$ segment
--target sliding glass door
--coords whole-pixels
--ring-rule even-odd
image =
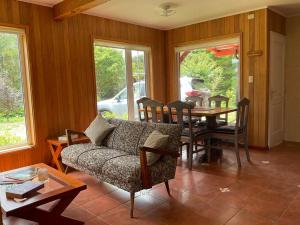
[[[140,50],[119,46],[109,45],[99,42],[95,42],[94,49],[95,66],[97,99],[97,110],[106,118],[116,118],[133,120],[138,118],[136,100],[147,95],[147,88],[146,81],[147,83],[148,59],[148,51],[144,49]]]

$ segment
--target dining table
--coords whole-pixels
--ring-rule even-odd
[[[206,117],[207,127],[209,129],[213,129],[217,128],[217,117],[223,114],[227,114],[233,112],[234,112],[238,109],[234,108],[222,107],[197,107],[197,106],[191,109],[191,116],[194,117]],[[169,107],[165,106],[163,108],[164,119],[162,120],[166,123],[168,123],[168,112],[169,114],[168,108]],[[172,114],[176,115],[176,110],[171,110]],[[187,115],[188,113],[188,111],[187,110],[183,110],[183,113]],[[159,114],[161,113],[159,108],[157,108],[157,113]],[[140,109],[139,111],[144,113],[144,109]],[[148,112],[152,110],[148,108]]]
[[[224,107],[209,107],[197,106],[191,109],[191,116],[194,117],[206,117],[206,125],[207,129],[212,130],[213,130],[218,127],[217,118],[219,116],[223,114],[227,114],[229,113],[236,112],[238,108]],[[221,158],[223,153],[222,149],[218,148],[212,148],[211,151],[211,159],[212,161],[216,161],[220,158]],[[169,111],[167,106],[163,106],[163,119],[164,123],[168,123],[169,121]],[[207,153],[204,153],[199,159],[200,164],[201,163],[206,163],[208,162],[208,158]],[[188,110],[183,110],[183,114],[186,115],[188,114]],[[171,110],[172,114],[176,115],[176,110]],[[157,114],[161,113],[159,108],[157,108]],[[144,109],[140,109],[139,112],[144,112]],[[211,140],[212,144],[215,140]],[[148,109],[149,112],[152,109]]]

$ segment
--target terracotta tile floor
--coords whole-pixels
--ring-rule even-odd
[[[85,182],[88,186],[87,190],[82,192],[65,211],[63,215],[84,221],[89,225],[184,225],[188,224],[197,225],[294,225],[300,224],[300,144],[287,143],[268,152],[251,150],[253,165],[247,162],[243,153],[242,169],[238,172],[233,152],[229,150],[224,150],[224,159],[222,164],[216,163],[209,165],[199,165],[195,155],[193,172],[186,169],[186,159],[179,160],[175,179],[170,182],[172,197],[167,195],[164,185],[158,185],[149,190],[142,191],[136,194],[135,204],[134,219],[129,219],[129,193],[105,183],[99,183],[91,177],[80,172],[71,172],[70,175]],[[15,225],[35,224],[11,218],[5,221],[5,224]],[[219,188],[229,188],[230,192],[221,192]],[[56,220],[53,224],[60,224]]]

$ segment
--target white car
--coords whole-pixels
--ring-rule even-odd
[[[127,96],[127,88],[124,88],[117,94],[112,98],[110,99],[104,100],[97,102],[97,108],[99,113],[103,114],[107,112],[112,113],[116,115],[121,118],[125,115],[125,117],[128,113]],[[134,102],[140,98],[146,96],[145,83],[144,81],[140,81],[133,84],[134,92]],[[135,107],[135,117],[138,117],[137,107]]]
[[[104,114],[107,112],[115,115],[120,118],[124,118],[128,114],[127,95],[127,88],[123,88],[118,94],[116,94],[113,98],[97,102],[97,108],[99,113]],[[196,85],[204,81],[198,78],[194,78],[185,76],[180,78],[180,87],[181,100],[184,101],[186,97],[191,96],[200,96],[204,98],[204,102],[206,102],[210,96],[210,90],[206,88],[195,89]],[[146,96],[145,84],[144,80],[133,84],[134,92],[134,101],[136,106],[136,100],[145,96]],[[135,118],[138,118],[137,106],[135,108]]]

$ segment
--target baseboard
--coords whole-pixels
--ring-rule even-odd
[[[269,149],[269,147],[267,146],[261,146],[249,145],[249,148],[252,149],[264,151],[268,151]]]

